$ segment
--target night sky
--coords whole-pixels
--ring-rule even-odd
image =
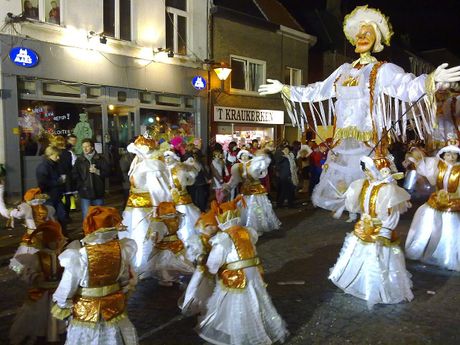
[[[399,40],[403,37],[409,39],[410,45],[415,52],[440,48],[447,48],[453,53],[460,57],[460,0],[381,0],[370,1],[344,0],[341,6],[343,15],[350,12],[358,5],[363,5],[367,4],[371,7],[379,8],[384,14],[388,16],[395,32],[394,39]],[[307,17],[305,13],[317,10],[325,10],[326,6],[326,0],[280,0],[295,16],[299,23],[308,29],[309,25]]]

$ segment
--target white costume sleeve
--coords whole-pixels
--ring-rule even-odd
[[[234,164],[231,169],[231,177],[228,183],[227,184],[230,188],[231,189],[236,188],[237,185],[241,182],[242,182],[242,179],[239,168],[240,164],[241,163],[236,163],[238,164]]]
[[[226,263],[226,258],[228,254],[232,248],[232,242],[228,234],[222,232],[215,235],[210,241],[212,248],[210,253],[206,264],[210,274],[216,274],[221,266]]]
[[[437,177],[438,171],[437,165],[439,161],[439,158],[435,157],[426,157],[417,165],[416,169],[418,174],[419,174],[426,177],[431,185],[435,185]]]
[[[58,287],[53,295],[53,300],[57,303],[59,307],[64,308],[70,307],[72,303],[71,299],[76,292],[79,286],[80,279],[83,275],[83,270],[80,250],[75,246],[79,246],[78,241],[74,241],[69,246],[59,257],[60,265],[64,268],[64,272]]]
[[[397,225],[399,221],[400,214],[404,213],[410,206],[409,199],[410,201],[410,195],[407,191],[395,184],[388,184],[382,188],[379,192],[376,203],[376,210],[378,218],[382,221],[382,227],[393,230]]]
[[[335,70],[328,78],[323,81],[318,82],[304,86],[289,86],[290,94],[289,100],[299,102],[318,102],[326,100],[335,97],[335,91],[334,84],[337,79],[341,74],[344,67],[350,64],[344,64]]]
[[[353,181],[349,186],[344,196],[345,196],[345,207],[349,212],[356,213],[362,213],[359,197],[364,183],[367,179],[358,179],[360,180]]]
[[[426,74],[416,77],[411,73],[407,73],[400,67],[391,63],[385,63],[380,68],[377,76],[376,87],[376,94],[381,92],[405,102],[413,102],[415,101],[426,92],[426,88],[425,83],[427,75]]]
[[[135,256],[137,251],[137,245],[135,241],[131,239],[125,238],[120,240],[120,244],[122,257],[122,265],[120,274],[119,279],[120,285],[124,293],[126,293],[131,290],[133,290],[137,283],[137,275],[132,268],[134,265]]]

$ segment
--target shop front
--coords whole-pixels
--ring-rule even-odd
[[[261,144],[272,141],[275,142],[281,137],[284,120],[284,112],[277,110],[254,109],[230,107],[215,106],[214,109],[212,137],[219,143],[226,146],[231,140],[237,142],[240,147],[250,143],[254,139],[258,140]]]
[[[166,136],[181,135],[192,141],[196,137],[207,138],[207,128],[201,118],[206,117],[206,92],[194,89],[191,82],[194,76],[205,72],[181,66],[153,63],[145,68],[122,69],[129,74],[120,73],[120,65],[134,66],[134,62],[125,57],[107,54],[107,59],[94,60],[91,66],[74,55],[66,61],[58,58],[70,55],[69,48],[24,40],[21,44],[35,51],[40,60],[35,66],[28,68],[16,65],[7,59],[0,62],[1,80],[1,91],[0,106],[3,128],[0,126],[3,141],[0,145],[7,171],[6,190],[9,197],[18,198],[29,188],[36,186],[35,170],[52,135],[68,136],[73,133],[77,138],[76,152],[81,153],[81,141],[86,138],[94,139],[96,149],[108,158],[112,166],[111,185],[117,184],[121,177],[119,159],[132,139],[137,135],[143,133],[148,126],[153,126]],[[2,49],[9,50],[7,46],[2,43]]]

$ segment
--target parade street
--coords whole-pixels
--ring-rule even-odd
[[[327,279],[329,269],[334,265],[346,233],[352,229],[353,224],[332,218],[329,212],[309,206],[303,206],[296,209],[278,209],[277,213],[284,225],[280,231],[260,237],[257,247],[265,269],[265,280],[277,310],[285,320],[291,334],[285,344],[458,344],[460,333],[458,325],[459,309],[460,273],[444,270],[412,261],[407,261],[407,268],[412,274],[414,301],[393,305],[378,305],[369,311],[364,301],[345,294]],[[129,301],[129,315],[137,330],[141,344],[163,344],[167,345],[206,344],[195,333],[196,318],[182,318],[176,303],[183,291],[181,286],[159,287],[154,279],[140,281]],[[8,334],[16,309],[22,302],[26,292],[25,287],[7,267],[7,249],[14,250],[7,230],[2,230],[2,266],[0,270],[0,287],[2,294],[0,309],[0,344],[7,344]],[[403,246],[415,207],[402,218],[397,229]]]

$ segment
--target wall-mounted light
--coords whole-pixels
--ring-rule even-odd
[[[232,70],[229,65],[223,62],[221,62],[221,63],[214,66],[213,65],[213,70],[214,70],[217,76],[222,82],[226,80],[230,74]]]
[[[167,57],[172,58],[173,58],[175,54],[174,53],[170,48],[156,48],[153,50],[154,54],[162,53],[166,53]]]
[[[108,106],[109,110],[111,110],[111,111],[115,109],[115,106],[111,104]]]
[[[107,42],[107,37],[105,35],[101,35],[99,39],[100,43],[102,44],[106,44]]]

